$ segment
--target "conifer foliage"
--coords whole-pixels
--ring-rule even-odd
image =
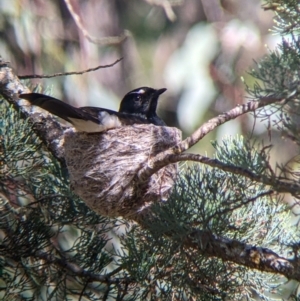
[[[299,300],[298,287],[300,279],[299,234],[299,206],[300,190],[299,157],[294,157],[287,165],[274,164],[272,138],[269,145],[242,136],[226,137],[220,142],[212,141],[215,152],[214,158],[189,155],[180,157],[173,154],[168,157],[169,163],[186,160],[199,161],[189,165],[183,164],[171,195],[167,201],[152,206],[153,215],[139,223],[121,219],[111,219],[94,213],[70,190],[67,170],[38,136],[32,123],[8,101],[7,91],[0,85],[1,100],[0,159],[0,300],[7,300],[272,300],[280,298],[286,300]],[[282,36],[282,43],[256,64],[250,73],[255,82],[252,86],[245,84],[253,109],[246,110],[239,114],[252,112],[256,122],[263,122],[270,131],[275,129],[282,136],[281,144],[291,141],[300,146],[300,120],[299,91],[300,43],[299,36],[300,6],[298,1],[267,1],[262,8],[276,12],[274,32]],[[234,118],[229,114],[224,122]]]

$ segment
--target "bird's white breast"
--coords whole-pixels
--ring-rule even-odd
[[[100,112],[98,116],[99,120],[101,120],[101,122],[105,128],[105,130],[108,129],[119,127],[123,126],[122,125],[119,119],[116,115],[112,115],[104,111],[102,112]]]

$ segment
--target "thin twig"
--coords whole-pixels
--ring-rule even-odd
[[[86,289],[89,283],[89,278],[85,283],[81,291],[78,301],[81,301],[83,296],[84,292]]]
[[[36,257],[44,260],[48,263],[54,264],[65,270],[66,270],[73,275],[80,277],[86,278],[91,282],[97,281],[102,283],[111,284],[117,284],[121,282],[127,283],[126,282],[130,283],[134,280],[129,277],[127,279],[126,277],[118,278],[110,278],[109,275],[111,274],[105,275],[107,274],[96,274],[87,270],[84,269],[76,264],[71,262],[68,260],[64,258],[60,258],[48,253],[41,251],[39,251],[35,253]]]
[[[69,11],[77,26],[82,33],[86,38],[89,41],[93,43],[104,45],[114,45],[122,43],[130,34],[126,29],[122,35],[118,36],[112,36],[100,38],[97,38],[90,35],[84,26],[81,18],[77,12],[75,10],[73,5],[72,5],[70,0],[64,0],[67,7]]]
[[[237,201],[237,204],[230,207],[228,207],[223,210],[217,211],[207,217],[203,223],[204,224],[206,224],[212,220],[213,218],[224,216],[228,213],[232,212],[250,203],[254,203],[257,200],[264,197],[273,195],[274,194],[274,190],[268,190],[250,198],[240,202]]]
[[[101,65],[94,68],[87,69],[82,71],[74,72],[69,72],[57,73],[50,75],[35,75],[37,74],[31,75],[18,75],[19,79],[39,78],[49,78],[61,76],[76,75],[81,75],[88,72],[92,72],[97,70],[100,69],[107,68],[111,67],[120,62],[123,58],[119,58],[114,62],[110,64],[106,65]]]

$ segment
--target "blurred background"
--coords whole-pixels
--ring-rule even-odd
[[[117,110],[121,99],[130,90],[142,86],[169,89],[161,96],[158,113],[169,126],[179,127],[185,137],[207,120],[246,100],[245,87],[241,79],[242,76],[248,85],[253,84],[247,72],[259,58],[275,47],[280,38],[271,32],[273,13],[262,8],[262,1],[256,0],[73,0],[0,0],[0,55],[12,64],[18,75],[39,74],[47,75],[59,72],[80,71],[102,65],[110,64],[122,57],[122,61],[112,67],[81,75],[63,76],[46,79],[36,79],[28,81],[34,86],[39,85],[53,95],[75,106],[98,106]],[[248,114],[226,124],[220,127],[196,145],[193,151],[211,153],[212,149],[209,140],[219,139],[226,135],[247,134],[253,130],[253,117]],[[267,135],[266,125],[256,124],[253,133],[259,136]]]

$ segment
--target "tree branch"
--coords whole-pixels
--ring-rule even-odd
[[[181,5],[181,3],[172,4],[170,1],[166,0],[143,0],[149,3],[151,5],[155,5],[160,6],[163,8],[168,19],[173,22],[176,20],[176,16],[172,8],[172,5]]]
[[[55,73],[51,75],[35,75],[37,74],[29,75],[18,75],[18,78],[21,79],[40,78],[49,78],[61,76],[77,75],[81,75],[85,73],[91,72],[104,68],[108,68],[113,66],[122,60],[124,58],[119,58],[121,59],[118,59],[114,62],[110,64],[106,65],[101,65],[94,68],[90,68],[82,71],[75,72],[71,72]]]
[[[222,260],[234,262],[234,263],[259,270],[263,272],[268,272],[281,274],[289,279],[294,279],[300,282],[300,266],[298,260],[289,260],[276,254],[276,253],[269,249],[250,245],[237,240],[221,237],[219,237],[208,231],[203,231],[195,229],[187,238],[184,242],[185,247],[196,249],[206,256],[211,257],[216,257]]]
[[[52,115],[43,110],[43,113],[37,114],[37,109],[32,107],[28,101],[19,98],[18,95],[22,93],[29,93],[30,91],[26,86],[21,83],[19,79],[14,73],[8,62],[5,62],[0,56],[0,93],[9,103],[13,105],[16,110],[19,111],[24,118],[29,118],[30,122],[34,125],[35,131],[39,137],[47,147],[52,154],[64,165],[65,165],[63,150],[61,146],[63,137],[64,128],[59,122],[54,119]]]
[[[217,159],[213,159],[199,154],[184,153],[182,154],[173,154],[168,155],[168,164],[183,161],[190,161],[199,162],[208,165],[212,167],[218,168],[224,171],[243,176],[255,182],[256,182],[271,186],[273,190],[279,193],[291,193],[293,196],[298,197],[300,192],[300,186],[291,180],[281,181],[276,178],[270,178],[262,175],[258,175],[247,169],[233,165],[227,164],[222,162]]]
[[[116,45],[122,43],[129,35],[130,37],[130,32],[126,29],[123,34],[119,36],[114,36],[99,38],[94,37],[90,35],[84,26],[82,20],[80,16],[75,10],[74,6],[71,4],[71,0],[64,0],[67,7],[74,21],[79,29],[82,33],[87,39],[89,41],[93,43],[104,45]]]
[[[146,179],[153,174],[163,167],[171,163],[177,162],[182,160],[175,161],[173,156],[180,154],[187,150],[216,128],[217,127],[246,113],[252,112],[258,109],[271,104],[278,103],[284,103],[290,100],[296,95],[297,91],[295,91],[287,98],[266,97],[258,100],[253,100],[246,103],[247,104],[238,105],[234,108],[211,119],[205,123],[200,127],[190,136],[178,144],[171,148],[165,151],[160,153],[153,158],[149,160],[148,164],[142,168],[139,172],[139,179]],[[177,157],[178,159],[181,157]]]
[[[89,279],[90,282],[95,281],[102,282],[100,283],[115,284],[119,284],[120,282],[129,283],[133,281],[133,279],[129,278],[112,278],[110,277],[123,269],[119,267],[115,270],[105,275],[97,274],[91,272],[82,268],[76,264],[64,259],[56,257],[53,255],[41,251],[37,251],[35,255],[36,257],[44,260],[49,264],[54,264],[60,267],[61,269],[66,270],[72,275],[77,276],[75,277],[80,277]]]

